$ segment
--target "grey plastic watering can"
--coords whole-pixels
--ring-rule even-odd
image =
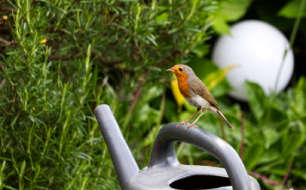
[[[149,165],[140,171],[136,162],[129,149],[118,125],[108,105],[100,105],[95,110],[95,114],[103,136],[109,150],[119,180],[122,190],[169,190],[178,189],[185,190],[190,189],[231,190],[261,190],[258,182],[252,177],[248,175],[244,166],[240,158],[234,149],[226,142],[217,136],[202,129],[194,127],[190,128],[185,132],[183,126],[176,129],[178,122],[170,123],[161,128],[155,140],[150,158]],[[172,143],[176,141],[181,141],[192,145],[211,154],[220,161],[225,168],[190,165],[183,165],[178,162],[175,151]]]

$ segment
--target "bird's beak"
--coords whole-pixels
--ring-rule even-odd
[[[165,70],[173,73],[174,71],[172,68],[167,70]]]

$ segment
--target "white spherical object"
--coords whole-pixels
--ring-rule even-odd
[[[232,26],[231,29],[231,35],[221,36],[215,44],[212,54],[213,61],[221,68],[234,64],[238,65],[228,73],[227,78],[233,89],[228,94],[233,97],[244,101],[248,100],[244,84],[247,79],[260,85],[266,94],[269,94],[275,87],[278,73],[281,66],[285,50],[289,48],[289,43],[285,36],[277,29],[269,24],[261,21],[250,20],[248,21],[243,21]],[[278,86],[276,91],[277,93],[284,89],[288,83],[292,75],[294,66],[294,59],[292,50],[290,50],[285,57],[283,67],[279,79]]]

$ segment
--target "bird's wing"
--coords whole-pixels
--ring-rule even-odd
[[[221,110],[216,101],[210,93],[204,83],[197,77],[193,79],[192,80],[189,84],[190,84],[190,87],[194,92],[195,93],[199,95],[203,98],[207,100],[208,102],[219,110]],[[192,82],[192,86],[191,84]]]

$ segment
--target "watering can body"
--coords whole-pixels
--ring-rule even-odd
[[[96,108],[95,113],[98,122],[102,133],[112,158],[122,190],[162,190],[185,189],[236,190],[261,190],[258,182],[252,177],[248,175],[244,166],[240,158],[234,149],[230,145],[220,138],[213,134],[199,128],[192,127],[185,132],[183,127],[176,128],[177,123],[170,123],[164,126],[159,132],[154,143],[152,150],[148,167],[145,168],[140,171],[125,141],[118,125],[108,105],[102,105]],[[209,153],[219,160],[225,168],[221,168],[204,166],[181,165],[177,159],[173,143],[176,141],[181,141],[197,147]]]
[[[147,168],[143,169],[140,173],[131,178],[124,189],[128,190],[163,190],[186,189],[201,189],[218,190],[233,190],[230,180],[225,169],[221,168],[205,166],[183,165],[180,164],[175,166],[169,166],[157,167],[149,169]],[[253,177],[249,176],[250,188],[246,187],[246,189],[259,190],[261,189],[257,181]],[[236,177],[239,178],[239,176]]]

